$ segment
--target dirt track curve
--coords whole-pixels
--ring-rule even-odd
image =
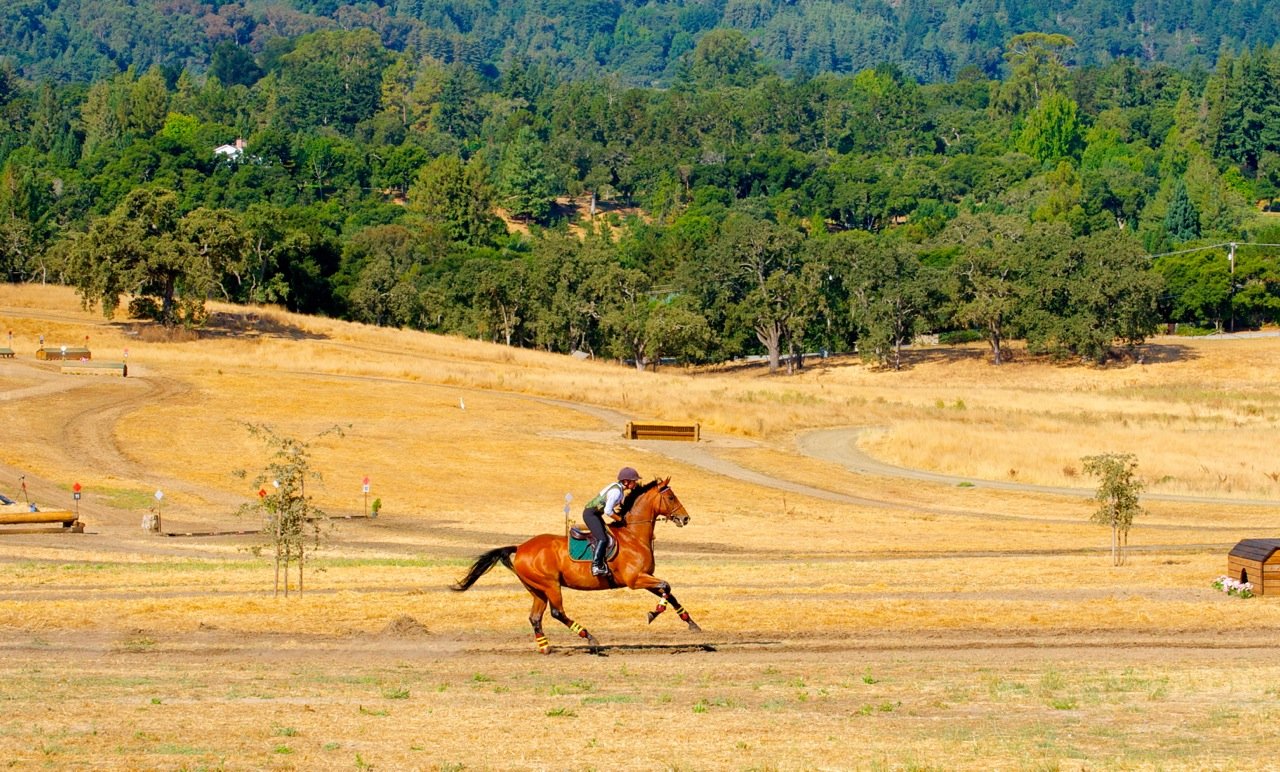
[[[876,460],[859,449],[857,443],[859,436],[867,430],[864,426],[807,431],[797,437],[797,449],[804,455],[839,464],[856,474],[905,479],[948,486],[965,485],[1018,492],[1089,498],[1096,494],[1093,489],[1041,485],[955,476],[891,465]],[[1215,497],[1152,493],[1143,493],[1142,499],[1197,504],[1271,507],[1280,506],[1280,501],[1259,499],[1227,499]]]

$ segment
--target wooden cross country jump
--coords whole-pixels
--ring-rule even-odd
[[[36,357],[39,360],[88,360],[92,358],[91,352],[88,348],[82,347],[60,347],[44,347],[37,350]]]
[[[44,510],[30,511],[26,509],[13,509],[6,507],[0,509],[0,534],[39,533],[83,533],[84,527],[77,513],[66,510]],[[12,526],[33,526],[42,525],[50,527],[9,527]]]
[[[626,424],[623,435],[628,439],[639,440],[693,441],[697,443],[700,439],[700,423],[687,424],[658,422],[637,422],[633,421]]]

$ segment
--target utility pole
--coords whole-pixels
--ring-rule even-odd
[[[1235,286],[1234,277],[1235,255],[1237,244],[1236,242],[1229,242],[1229,246],[1230,282],[1229,305],[1230,303],[1230,326],[1229,331],[1234,333],[1234,300]]]

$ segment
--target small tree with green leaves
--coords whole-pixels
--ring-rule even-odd
[[[1099,509],[1092,515],[1091,520],[1112,527],[1112,551],[1113,565],[1120,566],[1125,562],[1125,550],[1128,532],[1136,516],[1145,512],[1139,504],[1139,495],[1145,485],[1135,475],[1137,460],[1133,454],[1122,454],[1109,453],[1084,457],[1082,461],[1085,473],[1098,478],[1101,482],[1094,499],[1100,503]]]
[[[279,594],[283,569],[285,597],[289,595],[289,572],[291,565],[296,564],[298,572],[297,588],[300,595],[304,587],[303,576],[307,551],[318,549],[324,536],[323,525],[324,513],[314,505],[306,492],[305,484],[308,479],[319,480],[321,475],[311,468],[310,443],[296,438],[282,435],[265,424],[244,424],[250,434],[264,442],[271,451],[271,457],[265,469],[253,479],[252,483],[258,490],[257,500],[241,506],[240,514],[256,514],[262,517],[263,531],[275,556],[275,593]],[[332,434],[342,436],[342,428],[335,426],[319,434],[317,438]]]

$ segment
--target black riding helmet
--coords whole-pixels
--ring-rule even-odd
[[[627,466],[621,469],[618,473],[617,478],[618,481],[634,481],[638,482],[640,480],[640,476],[634,468]]]

